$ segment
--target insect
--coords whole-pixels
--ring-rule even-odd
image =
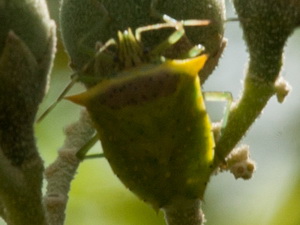
[[[68,100],[86,107],[93,121],[103,148],[104,154],[114,172],[124,184],[128,188],[142,199],[149,203],[156,209],[163,207],[179,198],[194,199],[202,199],[205,188],[209,178],[214,157],[214,140],[211,123],[205,107],[198,74],[207,59],[208,55],[199,55],[198,47],[191,49],[192,56],[184,59],[167,59],[161,54],[164,50],[178,41],[184,34],[184,26],[202,25],[201,21],[190,20],[180,21],[171,21],[167,23],[139,28],[135,36],[130,29],[118,34],[118,41],[110,40],[99,50],[98,57],[104,57],[109,46],[114,45],[117,49],[117,56],[121,64],[121,71],[113,70],[114,74],[102,80],[82,94],[67,97]],[[165,41],[148,53],[143,53],[139,33],[143,31],[165,28],[163,27],[173,27],[177,30]]]
[[[100,139],[105,156],[114,172],[129,189],[142,199],[150,204],[156,209],[162,208],[181,198],[190,199],[202,199],[208,181],[211,173],[211,168],[214,158],[214,139],[211,122],[206,111],[198,73],[206,62],[208,55],[201,54],[202,48],[198,45],[194,46],[178,59],[169,59],[164,56],[166,50],[175,46],[175,44],[183,38],[185,33],[184,26],[198,26],[207,25],[210,21],[200,20],[193,20],[177,21],[165,15],[163,15],[164,23],[137,28],[134,35],[130,28],[122,32],[118,32],[118,40],[110,39],[103,45],[98,45],[98,50],[95,56],[79,73],[75,73],[71,82],[51,107],[41,116],[40,120],[53,109],[58,102],[62,99],[75,82],[82,81],[88,87],[87,91],[78,95],[66,97],[68,100],[86,107],[98,132],[97,136],[81,150],[76,154],[80,158],[84,158],[91,143],[95,142],[96,138]],[[141,34],[147,31],[163,29],[170,28],[176,29],[167,39],[149,51],[145,51],[141,38]],[[221,100],[219,96],[205,94],[205,98]]]

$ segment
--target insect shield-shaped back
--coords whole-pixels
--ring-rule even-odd
[[[104,81],[85,92],[79,95],[66,97],[70,100],[87,108],[98,131],[105,155],[115,173],[128,188],[144,200],[150,203],[156,208],[162,207],[179,198],[196,199],[202,199],[203,193],[210,174],[210,168],[213,158],[213,136],[211,130],[211,124],[204,105],[198,76],[198,72],[203,66],[207,58],[205,55],[191,59],[181,60],[167,60],[159,65],[151,64],[146,64],[129,70],[114,79]]]

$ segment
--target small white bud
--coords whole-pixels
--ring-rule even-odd
[[[254,170],[255,172],[256,167],[255,162],[251,160],[243,161],[242,161],[235,164],[230,168],[230,172],[233,174],[236,179],[241,178],[246,179],[250,179],[252,177]]]
[[[278,102],[281,103],[283,102],[285,98],[292,89],[292,88],[287,81],[286,81],[281,77],[280,77],[276,80],[275,85],[275,89]]]
[[[249,146],[247,145],[243,145],[233,150],[231,154],[226,158],[227,166],[221,169],[226,170],[227,170],[231,172],[234,176],[236,179],[241,178],[246,179],[250,179],[256,169],[256,165],[254,161],[250,159],[250,155]]]

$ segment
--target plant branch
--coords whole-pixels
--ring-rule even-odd
[[[45,174],[46,178],[48,182],[47,188],[47,192],[44,199],[44,203],[46,207],[48,215],[49,225],[63,225],[65,218],[65,211],[67,204],[68,198],[68,194],[70,190],[70,184],[73,179],[81,161],[76,155],[79,150],[92,138],[95,132],[88,115],[86,111],[82,111],[79,121],[74,123],[70,125],[65,129],[66,139],[64,144],[59,151],[58,158],[46,169]]]
[[[269,83],[262,82],[257,79],[248,76],[245,82],[245,88],[242,96],[236,105],[233,106],[230,112],[227,125],[223,131],[221,136],[217,143],[215,150],[219,160],[223,160],[235,146],[245,134],[251,125],[261,113],[271,96],[275,93],[273,84]]]
[[[48,39],[45,51],[38,62],[33,54],[24,41],[12,31],[8,32],[5,44],[0,56],[0,81],[1,83],[0,96],[0,192],[2,207],[7,224],[14,225],[21,225],[25,224],[38,225],[47,225],[42,199],[43,162],[39,155],[35,142],[33,125],[38,106],[44,95],[47,77],[52,61],[55,43],[55,28],[51,22],[49,29],[51,33]]]
[[[33,225],[45,225],[47,224],[45,216],[44,209],[42,205],[41,196],[41,184],[43,167],[43,163],[39,156],[37,155],[33,158],[25,162],[22,167],[16,167],[11,164],[10,160],[5,157],[0,150],[0,162],[1,166],[0,173],[1,180],[6,182],[1,182],[0,190],[1,198],[4,204],[3,203],[1,211],[5,213],[5,217],[7,224],[16,225],[32,224]]]
[[[270,98],[276,93],[279,102],[283,102],[284,98],[288,93],[290,89],[289,85],[280,77],[280,72],[282,67],[283,49],[288,38],[299,24],[300,0],[293,1],[269,0],[264,1],[256,0],[250,0],[246,1],[240,0],[233,0],[244,34],[244,38],[249,52],[250,59],[246,77],[244,83],[244,88],[241,99],[232,107],[226,128],[223,131],[219,140],[217,140],[215,151],[218,157],[216,159],[216,166],[226,157],[239,141],[244,136],[251,125],[261,113]]]

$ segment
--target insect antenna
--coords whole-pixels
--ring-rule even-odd
[[[47,108],[37,120],[37,123],[41,122],[56,106],[64,97],[67,93],[73,86],[78,80],[78,76],[79,77],[77,73],[75,73],[70,77],[74,77],[73,78],[67,85],[63,90],[56,100]]]
[[[37,123],[41,122],[56,106],[64,97],[73,86],[74,84],[80,80],[80,77],[79,72],[76,72],[71,75],[71,80],[63,90],[56,100],[47,108],[45,112],[43,112],[41,116],[37,119]],[[91,64],[92,64],[96,57],[99,57],[101,53],[108,49],[111,46],[116,45],[116,43],[114,39],[110,39],[103,45],[99,43],[96,43],[97,46],[99,46],[98,52],[97,50],[95,57],[86,64],[84,69],[82,71],[87,70],[88,66]],[[89,78],[85,78],[83,79],[87,79]]]

